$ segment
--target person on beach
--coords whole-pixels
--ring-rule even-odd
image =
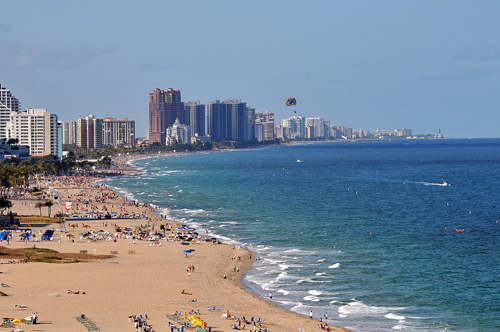
[[[272,302],[272,300],[273,294],[271,293],[273,292],[270,292],[269,297]]]
[[[314,312],[310,311],[310,318],[312,321],[313,317],[313,313]]]

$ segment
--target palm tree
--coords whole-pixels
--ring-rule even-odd
[[[0,215],[4,215],[3,214],[6,209],[10,209],[12,206],[12,202],[8,200],[3,197],[0,197]]]
[[[51,200],[47,200],[44,204],[44,206],[47,206],[48,208],[48,217],[50,217],[51,211],[51,206],[53,206],[54,205],[52,201]]]
[[[35,205],[35,208],[39,208],[40,212],[40,216],[42,215],[41,213],[41,209],[44,205],[45,204],[41,202],[37,202]]]

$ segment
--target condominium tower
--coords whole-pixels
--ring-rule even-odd
[[[19,113],[20,107],[20,103],[18,99],[12,96],[10,91],[4,87],[3,88],[0,82],[0,140],[7,140],[9,135],[8,132],[9,128],[8,124],[11,118],[10,117],[12,112]]]
[[[181,94],[180,90],[174,90],[170,88],[166,90],[161,90],[157,87],[153,92],[149,94],[149,139],[151,143],[158,142],[165,145],[166,139],[166,128],[171,127],[178,118],[180,123],[186,124],[188,119],[184,108],[184,104],[181,100]]]
[[[97,119],[94,115],[90,115],[84,119],[77,119],[77,146],[88,148],[103,148],[103,119]]]
[[[17,138],[19,141],[19,145],[30,146],[30,155],[35,156],[43,156],[51,154],[58,157],[59,140],[57,127],[58,125],[57,115],[51,114],[45,109],[33,109],[31,108],[21,114],[11,113],[10,118],[10,126],[11,138]]]
[[[191,102],[184,102],[184,106],[186,114],[186,116],[188,119],[185,124],[191,126],[191,134],[194,138],[196,136],[201,137],[206,136],[205,132],[205,105],[200,103],[200,101],[193,101]]]
[[[128,118],[124,118],[123,120],[118,120],[115,118],[108,117],[103,119],[103,145],[105,146],[110,145],[115,146],[124,144],[129,145],[135,145],[135,120],[128,120]]]
[[[248,109],[245,102],[241,102],[241,99],[235,100],[225,100],[222,102],[215,100],[207,104],[207,133],[213,141],[222,140],[250,140],[254,138],[249,136],[248,130],[249,116]]]
[[[62,122],[62,144],[67,145],[74,145],[77,143],[76,139],[77,135],[76,126],[77,123],[74,121],[70,121],[68,122]]]

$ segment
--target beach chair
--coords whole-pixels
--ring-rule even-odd
[[[216,307],[214,305],[213,310],[214,311],[216,311]]]

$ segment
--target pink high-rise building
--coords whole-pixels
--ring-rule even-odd
[[[177,118],[181,124],[186,124],[186,113],[184,109],[184,104],[181,100],[181,95],[180,90],[174,90],[170,88],[166,90],[161,90],[157,87],[153,92],[149,94],[149,139],[151,143],[158,142],[165,145],[166,139],[166,129],[174,124]]]

